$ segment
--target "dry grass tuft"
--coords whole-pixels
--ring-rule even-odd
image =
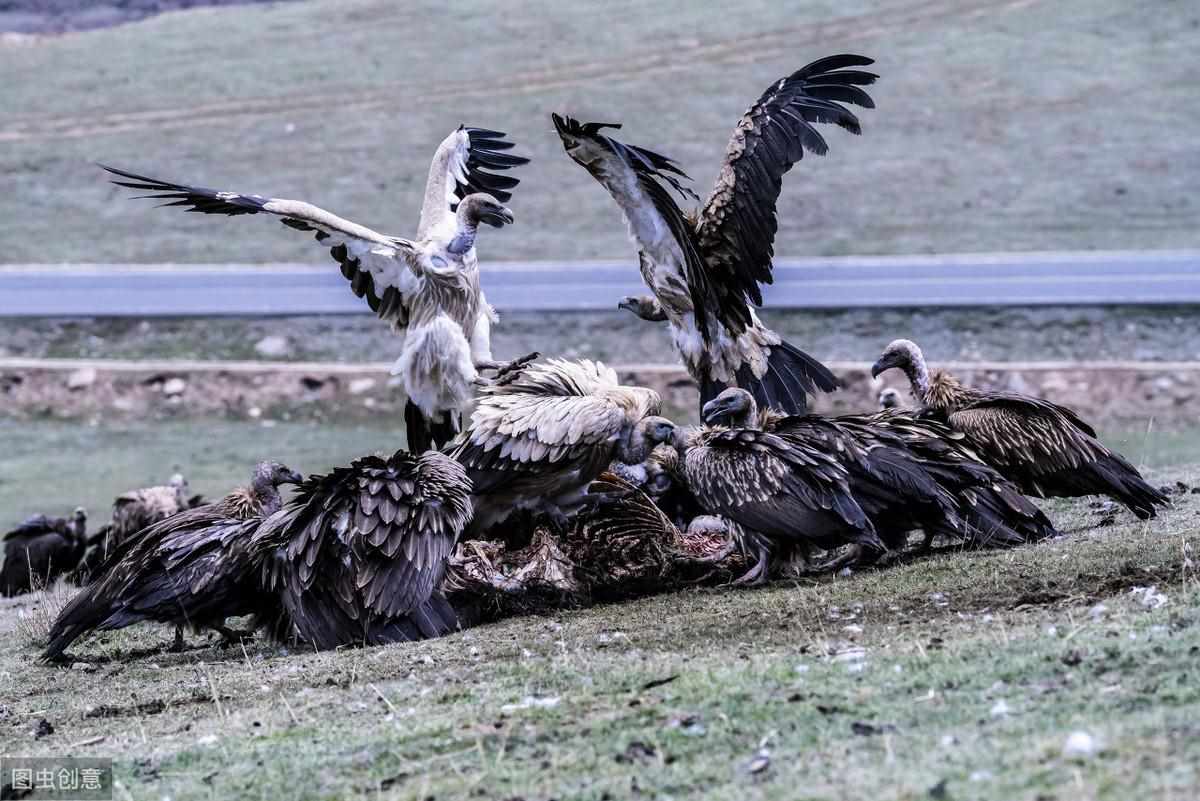
[[[32,603],[29,608],[18,612],[14,628],[18,645],[23,648],[41,649],[47,642],[50,629],[61,612],[80,589],[59,580],[47,589],[39,588],[30,593]]]

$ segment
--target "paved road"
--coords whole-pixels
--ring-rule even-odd
[[[768,307],[799,308],[1082,304],[1200,304],[1200,251],[1164,251],[847,258],[779,261],[775,267],[776,282],[763,293]],[[350,293],[335,264],[250,265],[0,265],[0,316],[97,316],[264,315],[361,313],[366,307]],[[500,310],[612,310],[622,295],[645,293],[633,259],[621,262],[523,263],[485,263],[483,283],[490,301]]]

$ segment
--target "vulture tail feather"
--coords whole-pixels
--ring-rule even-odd
[[[1147,483],[1130,463],[1118,455],[1110,453],[1092,463],[1073,470],[1065,470],[1038,481],[1049,494],[1104,494],[1124,505],[1140,519],[1149,519],[1157,516],[1156,506],[1170,506],[1170,501],[1167,496]]]
[[[460,430],[456,413],[450,411],[444,412],[440,420],[428,418],[413,402],[407,401],[405,409],[405,419],[408,449],[412,454],[419,454],[429,450],[440,449],[454,439]]]
[[[831,392],[842,386],[836,376],[820,361],[786,342],[781,341],[778,345],[771,346],[767,369],[761,378],[756,378],[745,363],[736,374],[736,385],[751,392],[760,408],[771,408],[787,414],[804,414],[807,410],[807,395],[817,392]],[[701,385],[701,407],[727,387],[725,383],[706,378]]]

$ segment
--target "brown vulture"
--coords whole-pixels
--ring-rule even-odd
[[[80,561],[86,547],[86,511],[78,507],[70,518],[50,518],[40,514],[31,517],[4,535],[4,561],[0,571],[0,595],[9,597],[48,587],[59,577],[72,571]]]
[[[169,182],[107,167],[118,185],[150,193],[139,197],[168,200],[164,205],[185,207],[188,211],[231,216],[262,213],[277,215],[285,225],[303,231],[314,231],[318,242],[329,249],[356,296],[364,299],[372,310],[404,336],[401,354],[393,369],[408,397],[405,413],[409,450],[417,453],[449,441],[457,430],[459,413],[470,402],[479,370],[500,368],[491,355],[490,327],[495,315],[481,291],[475,243],[480,223],[499,228],[514,221],[512,212],[504,206],[520,179],[494,173],[524,164],[529,160],[503,152],[513,147],[502,132],[461,126],[445,138],[434,154],[415,240],[386,235],[302,201],[243,194]]]
[[[61,660],[66,649],[80,636],[98,630],[117,629],[148,620],[176,625],[176,648],[183,648],[182,627],[210,628],[233,640],[237,635],[225,626],[226,618],[261,613],[264,602],[254,583],[254,564],[249,558],[249,541],[264,519],[281,509],[280,484],[301,482],[301,475],[276,462],[262,462],[256,468],[250,485],[234,490],[217,502],[182,511],[158,522],[123,543],[98,568],[91,582],[62,610],[52,627],[42,658],[51,661]]]
[[[705,422],[711,424],[727,423],[739,430],[755,430],[801,448],[811,448],[831,456],[846,470],[849,491],[865,513],[886,553],[902,549],[910,531],[920,528],[926,533],[926,543],[939,534],[977,546],[1004,546],[1040,539],[1056,533],[1046,517],[993,471],[945,441],[939,441],[933,425],[884,421],[904,414],[829,418],[783,415],[772,410],[758,410],[748,391],[730,387],[705,407]],[[765,570],[772,535],[735,515],[727,515],[749,529],[749,540],[760,549],[760,566]],[[854,546],[845,557],[828,564],[829,568],[860,560],[867,553],[879,554],[878,544],[864,538],[850,543]],[[763,580],[765,573],[752,578]]]
[[[919,346],[903,338],[890,343],[871,369],[874,377],[891,368],[901,369],[907,376],[923,413],[944,420],[980,458],[1030,495],[1038,497],[1071,497],[1105,494],[1128,507],[1140,520],[1156,517],[1156,506],[1169,506],[1168,497],[1147,483],[1131,463],[1099,442],[1094,429],[1070,409],[1039,398],[1012,392],[986,391],[968,387],[943,370],[930,373]]]
[[[468,428],[458,441],[451,454],[466,467],[473,484],[475,514],[468,531],[468,538],[476,538],[520,508],[547,514],[560,531],[567,529],[567,518],[588,502],[588,486],[615,461],[633,464],[643,463],[654,446],[674,438],[674,424],[658,415],[662,403],[656,391],[619,384],[615,371],[598,362],[553,359],[514,371],[502,381],[482,389]]]
[[[641,273],[653,296],[626,298],[619,304],[646,320],[667,321],[673,341],[692,377],[700,384],[702,406],[731,384],[750,390],[759,405],[798,414],[806,409],[806,393],[836,390],[839,382],[822,363],[785,342],[760,322],[752,306],[762,306],[761,284],[771,284],[777,204],[784,174],[807,152],[822,155],[829,149],[815,124],[832,123],[852,133],[860,133],[859,121],[842,103],[874,108],[873,101],[861,87],[873,83],[878,76],[855,68],[874,63],[863,56],[844,54],[820,59],[771,84],[736,124],[719,177],[705,205],[693,214],[684,214],[670,194],[672,188],[682,196],[698,197],[680,182],[689,177],[669,158],[649,150],[621,142],[601,131],[621,125],[581,122],[566,116],[552,115],[566,153],[608,190],[622,210],[638,252]]]
[[[462,465],[435,450],[416,455],[399,450],[387,459],[371,455],[324,475],[310,476],[282,512],[265,522],[253,537],[251,560],[259,565],[259,587],[277,601],[276,617],[269,622],[276,640],[295,640],[319,650],[348,646],[374,645],[441,636],[457,628],[456,615],[439,591],[448,557],[471,516],[471,484]]]
[[[143,529],[180,511],[201,505],[204,501],[202,496],[190,494],[188,482],[183,475],[176,473],[171,478],[168,484],[137,489],[123,493],[114,500],[111,521],[88,538],[88,548],[83,558],[69,578],[81,586],[89,581],[92,573],[120,544]]]
[[[705,427],[682,432],[676,443],[681,452],[684,479],[702,507],[741,526],[753,541],[757,564],[735,583],[757,584],[766,581],[772,544],[805,547],[812,544],[827,550],[845,544],[860,545],[874,551],[886,550],[872,521],[853,490],[846,455],[832,451],[820,431],[805,432],[801,426],[790,426],[785,435],[763,430],[758,419],[756,403],[748,391],[730,387],[704,406]]]

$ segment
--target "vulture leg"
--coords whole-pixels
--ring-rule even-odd
[[[178,624],[175,628],[175,634],[173,642],[168,650],[172,653],[180,653],[186,650],[186,643],[184,639],[183,627]]]
[[[232,646],[246,639],[252,639],[255,633],[254,629],[242,630],[231,629],[222,622],[221,624],[213,625],[210,628],[222,635],[222,640],[219,644],[219,647],[223,648]]]
[[[496,371],[496,375],[491,379],[478,379],[476,383],[483,385],[507,384],[514,378],[528,365],[540,357],[541,353],[536,351],[506,362],[501,362],[493,360],[477,360],[474,365],[478,371],[491,370]]]
[[[813,565],[814,572],[821,573],[836,572],[845,567],[856,567],[863,561],[865,554],[865,548],[860,544],[853,544],[841,555],[832,559]]]
[[[730,582],[730,586],[755,587],[764,585],[769,577],[769,569],[772,555],[769,542],[765,538],[757,537],[753,545],[753,552],[756,558],[756,563],[746,573]]]

